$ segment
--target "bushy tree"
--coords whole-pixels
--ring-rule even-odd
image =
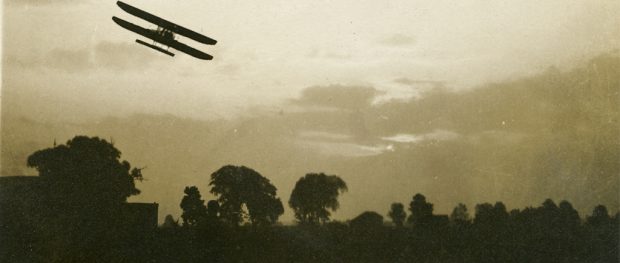
[[[164,219],[164,221],[162,225],[162,228],[175,228],[179,226],[179,225],[178,221],[174,219],[172,215],[168,214]]]
[[[207,213],[207,209],[204,204],[204,200],[201,199],[201,194],[196,186],[191,186],[184,189],[185,196],[183,198],[180,205],[183,211],[181,217],[183,221],[183,226],[190,226],[188,227],[196,226],[201,223],[201,221],[206,219]]]
[[[496,202],[494,206],[489,203],[485,203],[476,205],[474,223],[479,224],[493,226],[498,226],[504,224],[508,219],[508,213],[505,206],[502,202]]]
[[[455,223],[458,224],[466,224],[470,222],[471,221],[467,208],[465,204],[459,203],[453,210],[450,216],[450,220]]]
[[[408,222],[414,225],[421,225],[430,223],[432,219],[433,208],[433,204],[427,202],[425,196],[419,193],[417,193],[413,198],[413,199],[410,203],[409,209],[411,213],[408,219]]]
[[[388,214],[394,224],[399,227],[402,227],[404,222],[406,218],[406,213],[404,209],[404,205],[401,203],[392,203],[391,206],[390,210]]]
[[[575,229],[579,227],[581,223],[581,219],[579,215],[577,210],[573,208],[572,204],[565,200],[564,200],[560,202],[559,207],[559,214],[561,218],[561,225],[563,225],[571,229]]]
[[[217,218],[219,215],[220,206],[217,200],[210,200],[207,204],[207,213],[208,217],[215,218]]]
[[[212,186],[211,192],[218,197],[220,218],[229,223],[236,226],[243,222],[244,218],[248,218],[252,224],[256,225],[261,224],[274,224],[283,212],[283,207],[280,200],[276,195],[277,188],[271,184],[269,180],[261,175],[253,169],[243,166],[236,166],[228,165],[221,168],[212,174],[209,185]],[[247,212],[243,210],[243,206],[247,207]]]
[[[37,170],[40,176],[41,188],[35,192],[40,195],[36,205],[41,218],[33,217],[38,223],[33,225],[42,230],[27,230],[37,234],[40,240],[45,240],[53,247],[57,244],[66,244],[52,250],[61,250],[69,254],[81,255],[86,251],[90,251],[102,240],[110,240],[126,234],[124,218],[122,213],[123,205],[128,197],[141,193],[135,186],[135,181],[143,179],[141,169],[131,167],[130,163],[120,159],[121,153],[113,144],[97,137],[77,136],[63,144],[36,151],[27,158],[27,165]],[[69,261],[90,261],[82,259]]]
[[[350,225],[354,230],[365,229],[377,229],[383,226],[383,216],[373,211],[366,211],[361,214],[350,221]]]
[[[609,215],[607,208],[603,205],[597,205],[593,210],[592,215],[587,217],[586,222],[587,224],[595,226],[603,225],[607,224],[611,222],[611,218]]]
[[[335,211],[339,208],[338,196],[347,190],[347,185],[341,178],[335,175],[327,175],[323,173],[309,173],[298,180],[291,194],[289,201],[290,208],[294,208],[295,216],[299,222],[312,224],[323,223],[329,220],[331,213],[327,210]]]
[[[103,139],[96,137],[76,136],[65,144],[37,151],[28,157],[27,165],[34,168],[39,172],[39,176],[47,178],[56,194],[57,201],[64,203],[90,203],[100,208],[113,206],[126,201],[129,196],[141,193],[135,186],[135,180],[142,180],[141,169],[131,167],[129,162],[120,160],[121,152],[110,143]]]

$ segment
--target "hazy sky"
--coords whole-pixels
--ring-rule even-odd
[[[590,190],[605,184],[610,187],[581,200],[581,210],[591,203],[604,203],[618,207],[618,145],[613,133],[618,131],[618,79],[617,50],[620,46],[620,1],[555,1],[315,1],[125,1],[130,4],[218,40],[215,46],[202,45],[182,37],[178,39],[216,57],[211,61],[198,60],[180,52],[173,58],[136,44],[134,39],[144,39],[116,25],[110,18],[114,15],[147,28],[153,26],[118,9],[114,1],[3,1],[2,157],[4,174],[33,173],[23,169],[24,158],[34,150],[48,146],[54,138],[64,141],[79,133],[114,138],[127,161],[148,167],[141,200],[162,203],[162,213],[177,213],[183,186],[197,184],[206,196],[208,175],[226,163],[246,164],[272,179],[285,203],[296,180],[306,172],[323,172],[341,175],[350,185],[337,218],[350,218],[367,209],[385,214],[391,201],[408,203],[414,193],[423,192],[445,214],[458,202],[506,201],[510,207],[541,204],[545,197],[572,198],[580,194],[579,185],[593,180]],[[607,53],[604,65],[592,66],[591,58]],[[583,83],[595,75],[609,82]],[[553,187],[541,187],[549,179]],[[185,138],[171,138],[182,133]]]
[[[124,12],[111,1],[5,1],[4,24],[4,49],[8,76],[24,85],[18,91],[8,90],[22,96],[48,102],[52,100],[69,101],[72,113],[58,109],[52,110],[42,108],[36,115],[48,119],[63,118],[80,118],[85,111],[102,115],[141,112],[171,113],[195,118],[228,117],[255,105],[274,106],[283,99],[298,96],[300,91],[308,86],[335,84],[360,84],[373,86],[394,96],[411,96],[414,90],[392,82],[398,78],[444,81],[448,86],[459,89],[483,82],[534,73],[551,65],[560,65],[584,59],[619,46],[619,1],[370,1],[263,1],[252,3],[245,1],[126,1],[131,4],[219,40],[216,46],[199,45],[189,40],[184,40],[215,56],[212,62],[200,61],[183,54],[171,58],[139,46],[133,41],[139,36],[121,28],[111,21],[113,14],[146,27],[150,24]]]

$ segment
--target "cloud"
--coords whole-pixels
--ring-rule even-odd
[[[348,52],[327,52],[324,57],[329,59],[342,60],[348,60],[352,58],[352,55]]]
[[[415,44],[416,43],[416,39],[414,37],[401,34],[396,34],[380,41],[381,44],[389,46],[410,46]]]
[[[300,98],[292,101],[295,104],[305,106],[318,106],[352,110],[366,108],[370,106],[375,96],[380,95],[381,92],[371,87],[355,86],[331,85],[332,86],[315,86],[307,88],[303,90]]]
[[[392,151],[394,150],[392,145],[365,145],[352,143],[333,142],[300,140],[295,143],[303,149],[308,149],[314,151],[318,154],[330,157],[332,156],[351,157],[362,157],[379,155],[387,151]]]
[[[444,140],[450,140],[458,138],[460,135],[454,132],[442,130],[437,130],[430,133],[422,134],[418,135],[408,134],[397,134],[393,136],[385,137],[381,137],[382,140],[390,141],[394,142],[403,143],[417,143],[426,140],[435,140],[439,141]]]
[[[379,105],[369,103],[379,92],[373,87],[336,85],[310,87],[290,104],[300,108],[326,107],[332,110],[318,111],[285,111],[280,114],[256,114],[233,120],[204,121],[186,120],[175,117],[134,116],[115,120],[98,120],[78,126],[65,124],[32,124],[19,119],[3,119],[3,170],[13,173],[23,172],[23,157],[37,148],[50,145],[55,136],[61,142],[78,133],[114,138],[126,159],[138,166],[148,165],[147,181],[139,186],[143,191],[137,201],[161,203],[162,218],[166,213],[178,214],[183,186],[198,185],[202,192],[208,193],[208,174],[226,164],[243,164],[258,170],[273,182],[284,202],[298,178],[308,172],[320,171],[339,175],[347,182],[350,190],[342,201],[336,219],[350,218],[364,210],[382,210],[392,202],[408,202],[413,194],[420,191],[435,204],[437,213],[449,213],[456,203],[463,202],[471,206],[481,202],[504,201],[510,209],[539,204],[546,198],[567,199],[583,214],[597,204],[605,204],[614,212],[620,205],[617,196],[620,181],[620,111],[617,104],[620,94],[620,57],[604,55],[570,71],[547,71],[530,77],[495,83],[459,92],[442,89],[430,89],[411,101],[392,101]],[[288,209],[284,218],[294,218]]]
[[[218,73],[226,75],[235,75],[240,71],[241,67],[239,64],[235,64],[229,63],[230,64],[219,65],[216,70]]]
[[[353,58],[353,56],[350,50],[339,50],[325,51],[321,50],[318,48],[312,48],[307,52],[305,56],[308,58],[313,59],[320,59],[339,60],[343,61],[345,60],[349,60]]]
[[[416,79],[402,78],[398,78],[393,81],[396,83],[412,86],[410,85],[417,85],[424,84],[436,86],[444,86],[445,82],[444,81],[440,81],[421,79]]]
[[[143,70],[151,64],[155,59],[156,54],[150,52],[132,43],[117,43],[103,41],[90,48],[71,49],[63,48],[59,48],[53,49],[46,54],[26,54],[21,56],[13,55],[6,55],[5,62],[9,65],[22,68],[60,70],[70,72],[79,72],[91,70],[99,70],[104,69],[116,71],[131,70]]]
[[[613,74],[619,69],[618,56],[602,56],[591,61],[585,66],[568,72],[548,71],[532,77],[510,81],[488,84],[477,88],[460,91],[453,91],[443,88],[434,88],[421,93],[418,99],[407,102],[396,102],[382,104],[375,110],[386,117],[379,125],[387,132],[397,130],[413,134],[429,132],[436,129],[450,130],[462,134],[470,134],[493,130],[507,130],[526,134],[534,132],[558,130],[567,131],[573,130],[577,127],[588,127],[593,130],[603,124],[592,120],[601,118],[614,124],[618,110],[606,98],[617,98],[618,86],[611,85],[618,76]]]
[[[28,57],[22,57],[11,54],[5,54],[3,57],[3,65],[11,66],[23,69],[26,68],[36,68],[41,66],[42,60],[37,57],[30,56]]]
[[[333,140],[347,140],[352,138],[350,135],[334,133],[327,132],[321,131],[313,131],[309,130],[311,131],[302,131],[299,133],[299,137],[307,139],[314,139]]]
[[[53,5],[74,4],[80,4],[88,1],[82,0],[84,1],[77,0],[6,0],[8,1],[4,1],[4,4],[15,6],[19,5],[24,6],[33,6],[35,7],[40,6]]]
[[[157,55],[163,56],[165,55],[152,51],[151,51],[134,43],[124,42],[118,43],[105,41],[99,43],[95,46],[94,53],[93,64],[97,67],[103,67],[115,70],[142,70],[146,67],[153,61]]]
[[[49,68],[56,69],[60,69],[68,71],[81,71],[94,68],[94,65],[92,59],[91,52],[86,49],[70,50],[72,49],[55,49],[49,52],[41,64]]]

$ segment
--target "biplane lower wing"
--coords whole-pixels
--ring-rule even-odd
[[[176,24],[137,8],[120,1],[117,1],[117,5],[122,9],[128,13],[134,15],[159,26],[169,30],[173,32],[187,37],[207,45],[216,45],[217,41],[201,34]]]
[[[186,45],[175,40],[162,37],[155,32],[141,27],[116,17],[112,17],[113,21],[122,27],[128,30],[153,40],[157,42],[173,48],[180,51],[197,58],[205,60],[210,60],[214,57],[210,55]]]

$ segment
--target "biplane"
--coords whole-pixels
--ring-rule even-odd
[[[175,40],[175,34],[181,35],[201,43],[208,45],[215,45],[217,41],[208,37],[186,28],[161,18],[120,1],[117,1],[117,5],[122,9],[128,13],[135,16],[157,25],[157,29],[147,29],[126,21],[114,16],[112,18],[115,23],[128,30],[153,40],[153,45],[136,38],[136,42],[173,57],[175,54],[169,51],[169,47],[197,58],[205,60],[212,60],[212,56],[185,44]],[[167,46],[167,48],[163,48],[155,44],[158,43]]]

